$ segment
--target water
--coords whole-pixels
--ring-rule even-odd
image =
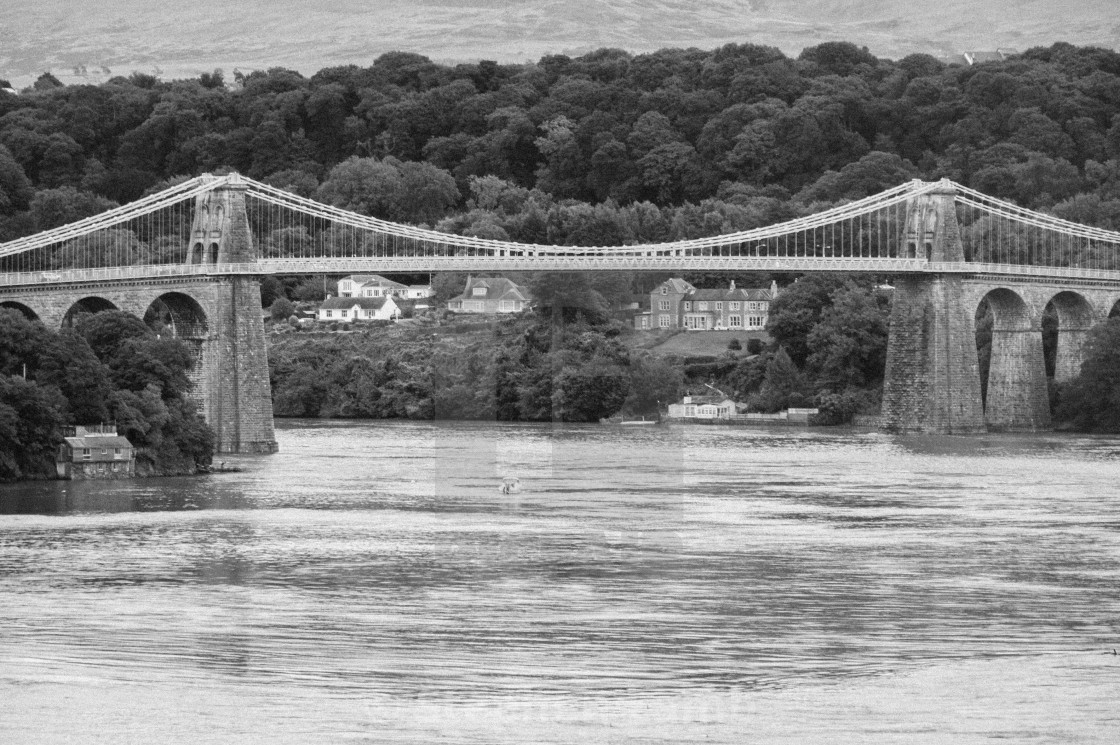
[[[0,743],[609,742],[1065,742],[1115,743],[1120,734],[1120,586],[1120,440],[1061,436],[896,438],[881,435],[736,428],[317,422],[279,425],[280,455],[231,459],[246,470],[212,477],[107,483],[46,483],[0,488]],[[524,493],[504,496],[497,488],[505,474],[522,478]]]

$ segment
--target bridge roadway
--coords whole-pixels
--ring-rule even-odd
[[[1096,269],[965,262],[936,262],[919,259],[781,257],[647,256],[420,257],[369,257],[326,259],[260,259],[254,262],[236,262],[216,264],[167,264],[0,274],[0,287],[15,289],[210,277],[367,273],[398,274],[433,272],[540,271],[722,271],[871,273],[881,275],[946,275],[983,276],[994,280],[1002,278],[1018,282],[1067,281],[1080,286],[1120,287],[1120,271]]]

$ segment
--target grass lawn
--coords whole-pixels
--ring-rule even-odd
[[[729,342],[733,339],[739,339],[745,353],[748,339],[759,338],[765,343],[769,343],[769,338],[765,331],[756,330],[754,331],[683,331],[674,335],[665,341],[650,348],[650,352],[659,356],[694,356],[711,355],[716,356],[726,351]]]

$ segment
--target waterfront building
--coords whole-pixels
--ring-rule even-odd
[[[77,426],[71,429],[60,446],[56,459],[58,477],[64,479],[111,479],[130,478],[135,476],[135,449],[127,438],[119,435],[116,425]]]

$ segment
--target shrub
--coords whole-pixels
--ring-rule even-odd
[[[736,350],[734,351],[742,350],[742,344],[739,339],[734,338],[729,341],[727,348],[729,350]]]
[[[748,340],[746,348],[749,354],[754,355],[761,354],[764,350],[764,344],[761,339],[756,338],[752,338]]]

